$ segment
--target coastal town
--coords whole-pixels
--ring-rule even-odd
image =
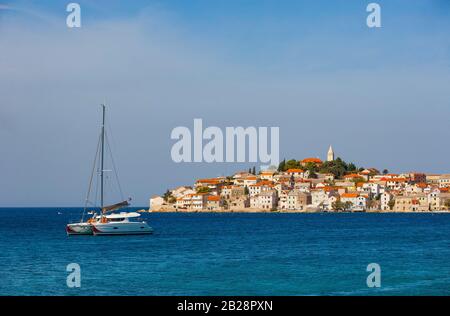
[[[445,212],[450,211],[450,174],[431,174],[419,172],[410,172],[398,174],[391,173],[385,169],[380,171],[375,168],[358,168],[352,163],[347,163],[340,158],[336,158],[332,147],[330,145],[325,162],[318,158],[307,158],[300,160],[283,160],[278,167],[256,172],[255,167],[238,172],[233,175],[202,179],[197,179],[192,186],[181,186],[167,191],[162,195],[153,196],[150,200],[150,210],[165,212],[320,212]]]

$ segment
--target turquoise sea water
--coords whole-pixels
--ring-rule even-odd
[[[80,209],[60,208],[0,209],[0,295],[450,295],[450,214],[197,214],[143,214],[155,231],[155,235],[137,236],[83,236],[67,237],[64,229],[66,222],[77,217]],[[68,288],[66,284],[66,265],[77,262],[81,268],[81,288]],[[381,267],[381,289],[368,288],[366,283],[368,263],[378,263]]]

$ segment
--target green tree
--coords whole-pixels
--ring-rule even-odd
[[[338,200],[332,203],[332,209],[337,211],[341,211],[344,210],[344,204],[339,200]]]
[[[301,168],[301,165],[298,160],[292,159],[285,162],[285,166],[283,171],[285,171],[289,169],[297,169]]]
[[[387,175],[389,173],[388,169],[385,169],[382,171],[383,175]]]
[[[247,186],[245,186],[244,189],[244,193],[245,195],[249,195],[249,190]]]
[[[394,210],[393,209],[395,205],[395,200],[393,199],[388,202],[388,207],[389,205],[390,210]]]
[[[450,210],[450,199],[447,199],[444,204],[446,208]]]
[[[368,182],[362,177],[356,177],[354,178],[353,178],[349,181],[356,183],[361,183]]]
[[[311,162],[307,162],[303,167],[303,169],[305,169],[311,171],[318,172],[319,170],[319,169],[316,163]],[[300,164],[299,162],[299,167],[301,167]]]
[[[253,166],[252,173],[254,175],[256,175],[256,168],[257,167]]]
[[[374,199],[368,199],[367,202],[367,207],[368,209],[372,209],[376,204],[376,200]]]
[[[353,205],[353,203],[349,201],[345,201],[347,202],[344,202],[344,210],[347,211],[351,209]]]
[[[356,165],[353,163],[349,163],[347,167],[347,171],[350,172],[356,171],[357,169]]]
[[[282,172],[286,170],[285,168],[286,162],[284,158],[279,164],[277,171],[278,170],[280,172]]]
[[[208,193],[212,190],[210,188],[205,186],[200,186],[202,187],[198,187],[196,190],[197,193]]]
[[[228,201],[224,198],[221,199],[221,200],[223,208],[225,209],[229,209],[228,208],[229,204],[228,206]]]
[[[176,203],[176,198],[174,196],[170,196],[168,199],[168,203],[172,203],[170,204]]]
[[[169,190],[168,190],[163,194],[162,198],[163,196],[164,201],[168,202],[170,197],[172,197],[172,192]]]
[[[329,173],[333,174],[336,178],[340,178],[348,172],[354,171],[355,168],[356,170],[356,166],[352,163],[348,165],[342,159],[338,157],[333,161],[326,161],[321,165],[318,168],[318,172],[323,173]]]

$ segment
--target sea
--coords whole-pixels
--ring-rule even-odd
[[[128,236],[66,236],[65,224],[79,218],[82,208],[0,208],[0,295],[278,295],[299,295],[303,296],[332,295],[344,296],[351,295],[450,295],[450,214],[315,213],[311,214],[261,213],[145,213],[141,215],[154,229],[154,235]],[[67,271],[73,263],[79,266],[79,288],[70,283],[72,270]],[[373,287],[374,276],[371,263],[380,268],[377,277],[379,287]]]

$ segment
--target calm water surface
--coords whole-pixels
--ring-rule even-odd
[[[155,231],[155,235],[102,237],[86,236],[67,237],[64,229],[66,222],[77,217],[81,209],[61,208],[0,208],[0,295],[450,295],[450,214],[143,214]],[[370,289],[366,287],[367,265],[372,262],[380,264],[382,271],[382,288]],[[81,266],[81,288],[71,289],[66,286],[66,265],[74,262]]]

